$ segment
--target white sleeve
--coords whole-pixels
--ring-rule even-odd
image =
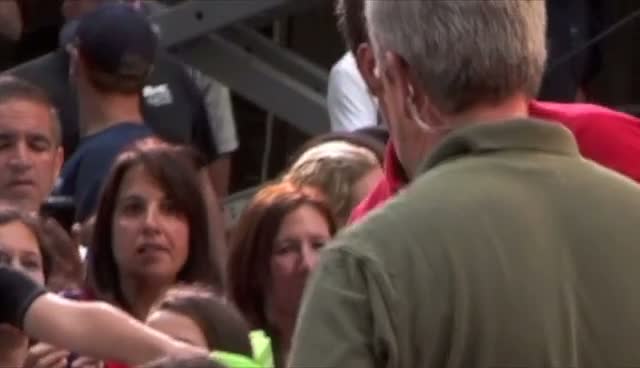
[[[216,80],[194,68],[188,67],[190,74],[203,95],[208,116],[218,151],[222,154],[234,152],[239,146],[233,110],[231,96],[229,89]]]
[[[378,111],[372,97],[369,92],[365,82],[357,69],[347,68],[340,61],[330,71],[327,96],[327,105],[330,118],[331,126],[332,131],[353,131],[358,129],[377,125],[378,115]]]

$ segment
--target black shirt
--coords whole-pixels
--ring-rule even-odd
[[[36,299],[46,293],[46,289],[21,272],[5,266],[0,266],[0,293],[2,302],[0,302],[0,324],[9,324],[18,328],[22,328],[26,313]]]
[[[215,160],[218,153],[209,121],[203,97],[183,65],[165,52],[160,52],[146,86],[143,90],[143,116],[145,121],[159,137],[172,143],[191,145],[203,154],[209,162]],[[49,95],[58,110],[63,132],[63,146],[67,158],[76,150],[79,140],[78,108],[74,90],[69,80],[69,56],[62,48],[57,51],[12,69],[11,73],[43,88]]]

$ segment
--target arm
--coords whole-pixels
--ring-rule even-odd
[[[111,359],[131,365],[141,364],[170,355],[180,355],[184,356],[195,355],[201,352],[193,348],[173,340],[167,336],[147,327],[124,313],[105,303],[97,302],[80,302],[68,300],[49,293],[42,295],[35,300],[27,310],[24,320],[24,330],[30,336],[56,346],[60,346],[83,355],[94,357],[98,359]]]
[[[200,175],[201,175],[201,184],[203,188],[203,195],[205,199],[211,230],[211,235],[215,249],[212,249],[212,254],[214,258],[211,262],[218,262],[221,269],[225,268],[227,256],[226,227],[222,206],[215,191],[211,184],[208,168],[204,168]]]
[[[207,170],[210,182],[219,198],[223,198],[227,196],[229,191],[229,186],[231,171],[231,158],[229,154],[224,154],[212,162],[207,166]]]
[[[219,197],[224,198],[228,193],[228,189],[230,178],[231,155],[238,147],[238,140],[230,91],[220,83],[199,71],[193,68],[188,68],[189,74],[198,88],[203,100],[208,119],[209,131],[211,138],[215,143],[219,156],[209,166],[212,183]]]

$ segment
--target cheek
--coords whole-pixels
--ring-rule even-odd
[[[287,279],[293,272],[296,262],[295,255],[293,253],[285,255],[272,256],[271,263],[271,273],[273,281],[283,280]]]
[[[32,276],[35,281],[42,285],[45,285],[45,278],[43,270],[38,270],[40,271],[35,271]]]
[[[299,269],[300,260],[298,255],[293,253],[288,255],[273,256],[271,262],[271,285],[273,290],[278,294],[280,292],[287,294],[295,294],[295,290],[303,286],[306,281],[305,274],[301,273]]]
[[[174,249],[175,258],[178,263],[183,264],[185,263],[189,253],[190,233],[189,224],[186,218],[173,218],[165,220],[167,232],[165,235],[170,238]]]
[[[39,178],[42,184],[50,185],[55,179],[54,174],[55,176],[54,169],[54,159],[51,154],[47,154],[39,157],[35,160],[35,164],[37,172],[40,177]]]
[[[132,252],[134,251],[135,239],[138,227],[139,227],[135,221],[131,219],[124,219],[116,215],[112,227],[113,251],[117,263],[126,262]]]

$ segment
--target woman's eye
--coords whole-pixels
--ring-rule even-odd
[[[276,248],[276,252],[275,253],[279,255],[287,254],[293,252],[297,251],[297,245],[293,243],[283,243]]]
[[[24,268],[29,270],[38,271],[42,269],[42,267],[39,261],[35,260],[24,260],[22,263]]]
[[[312,243],[312,247],[316,250],[323,248],[326,245],[327,241],[325,240],[317,240]]]
[[[137,214],[143,212],[144,208],[144,207],[141,203],[137,202],[132,202],[124,204],[121,208],[121,211],[126,214]]]

